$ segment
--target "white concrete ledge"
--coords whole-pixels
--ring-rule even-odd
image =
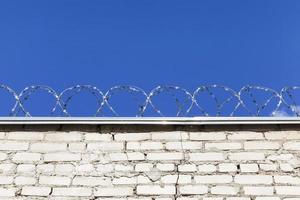
[[[300,117],[0,117],[0,124],[4,125],[25,124],[23,125],[30,124],[80,124],[103,125],[119,124],[122,125],[126,124],[139,125],[137,124],[146,125],[224,125],[247,124],[300,124]]]

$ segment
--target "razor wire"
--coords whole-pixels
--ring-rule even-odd
[[[238,90],[228,87],[220,85],[202,85],[191,91],[178,86],[170,86],[166,85],[158,86],[148,92],[139,87],[127,85],[121,85],[112,87],[105,91],[91,85],[76,85],[58,92],[49,86],[39,85],[30,86],[25,88],[19,93],[7,85],[0,84],[0,93],[4,92],[13,98],[13,105],[9,112],[6,116],[23,116],[30,117],[35,115],[30,112],[26,106],[30,103],[33,94],[42,93],[46,93],[53,99],[54,103],[46,116],[60,116],[67,117],[72,116],[70,104],[81,93],[86,92],[94,97],[97,107],[94,112],[89,116],[104,117],[108,116],[123,117],[130,117],[126,114],[121,114],[118,109],[121,108],[133,111],[135,117],[162,117],[166,116],[175,117],[217,116],[295,116],[300,117],[300,87],[285,87],[278,91],[267,87],[247,85]],[[117,96],[122,94],[128,95],[134,104],[129,107],[127,101]],[[117,105],[113,102],[117,99]],[[83,109],[84,105],[79,107]],[[83,102],[83,105],[87,102]]]

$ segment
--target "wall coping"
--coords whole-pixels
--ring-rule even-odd
[[[50,124],[65,125],[63,124],[70,125],[72,124],[77,125],[140,125],[231,125],[266,124],[279,124],[277,125],[286,124],[300,124],[300,117],[0,117],[0,125],[46,125]]]

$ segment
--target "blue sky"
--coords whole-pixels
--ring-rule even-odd
[[[300,59],[300,1],[296,0],[283,1],[273,0],[262,0],[244,1],[236,0],[178,1],[174,0],[156,1],[131,0],[127,1],[93,0],[89,1],[67,0],[41,1],[35,0],[21,1],[13,1],[5,0],[0,2],[0,52],[1,82],[10,86],[20,92],[25,86],[39,84],[48,85],[59,91],[67,87],[77,84],[89,84],[97,86],[105,91],[111,86],[123,84],[135,85],[143,88],[147,91],[160,84],[178,85],[193,91],[198,85],[209,84],[221,84],[237,89],[246,84],[251,84],[268,86],[277,90],[284,86],[299,85]]]

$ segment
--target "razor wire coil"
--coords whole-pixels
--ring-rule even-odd
[[[300,104],[297,100],[300,96],[300,87],[285,87],[278,91],[272,89],[267,87],[247,85],[237,91],[231,88],[220,85],[205,85],[197,87],[195,90],[191,91],[178,86],[161,85],[154,88],[148,92],[136,86],[124,85],[115,86],[105,91],[91,85],[76,85],[65,89],[59,92],[48,86],[41,85],[37,85],[26,87],[19,93],[10,87],[4,84],[0,84],[0,92],[4,92],[10,95],[13,99],[13,105],[7,116],[34,116],[27,108],[25,103],[30,103],[31,96],[38,92],[44,92],[51,95],[55,102],[47,116],[62,116],[67,117],[72,115],[70,111],[70,103],[79,93],[86,92],[93,96],[97,104],[97,108],[91,116],[106,116],[104,110],[108,110],[110,116],[128,117],[119,113],[115,105],[111,104],[116,95],[122,93],[128,95],[136,101],[136,106],[126,108],[135,112],[134,116],[139,117],[152,116],[166,116],[163,107],[156,102],[160,96],[166,96],[173,99],[169,101],[176,105],[171,109],[175,112],[170,116],[177,117],[212,116],[294,116],[300,117]],[[127,102],[120,100],[117,106],[126,107]]]

